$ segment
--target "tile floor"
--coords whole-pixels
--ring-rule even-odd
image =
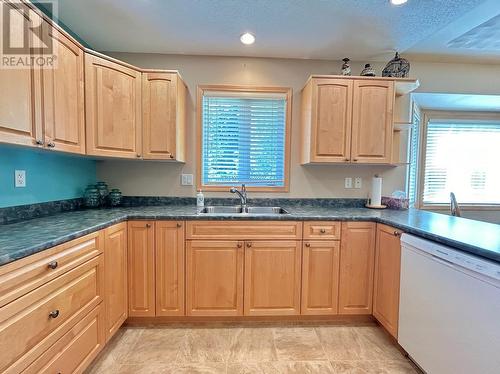
[[[136,327],[126,327],[121,329],[87,372],[91,374],[145,373],[149,374],[172,373],[178,374],[189,373],[267,374],[276,373],[294,373],[299,374],[318,373],[381,374],[418,373],[387,336],[377,325],[368,323],[360,325],[272,325],[198,327],[168,326],[140,328]]]

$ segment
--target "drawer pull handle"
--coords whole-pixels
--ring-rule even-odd
[[[58,262],[56,261],[52,261],[48,263],[48,268],[52,269],[53,270],[57,268],[58,266]]]
[[[321,230],[320,228],[320,233],[322,234],[326,233],[326,231],[323,227]]]
[[[59,310],[54,310],[53,312],[52,310],[49,314],[49,318],[50,318],[54,319],[58,317],[60,313]]]
[[[306,247],[310,247],[310,243],[306,243],[305,245]]]

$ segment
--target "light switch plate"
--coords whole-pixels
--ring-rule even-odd
[[[351,177],[346,177],[345,180],[345,189],[351,189],[353,186],[353,182]]]
[[[356,177],[354,181],[354,188],[357,189],[361,189],[362,187],[362,178],[360,177]]]
[[[15,187],[17,188],[22,187],[26,187],[26,171],[24,170],[15,170]]]
[[[193,174],[182,174],[181,177],[181,185],[186,186],[192,186],[193,184]]]

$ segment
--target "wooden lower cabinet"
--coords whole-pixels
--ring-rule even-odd
[[[305,241],[303,247],[302,270],[302,285],[301,314],[306,315],[321,315],[326,314],[333,315],[338,313],[339,276],[340,256],[340,241]]]
[[[128,221],[128,284],[129,316],[134,317],[150,317],[155,316],[155,245],[154,221]]]
[[[127,223],[123,222],[105,229],[104,234],[105,238],[104,243],[105,275],[105,304],[106,326],[106,340],[108,341],[118,330],[128,316],[128,309],[127,256]]]
[[[186,284],[187,292],[186,303],[187,315],[196,316],[234,316],[243,314],[243,272],[244,256],[243,241],[192,240],[187,242],[186,249]]]
[[[89,366],[92,361],[102,349],[106,342],[106,332],[104,308],[100,304],[86,316],[82,319],[51,347],[32,363],[23,373],[24,374],[81,373]]]
[[[301,241],[289,241],[275,240],[273,241],[247,241],[245,251],[245,294],[244,311],[245,315],[293,315],[300,314],[301,265]]]
[[[373,303],[373,315],[387,330],[393,337],[397,338],[398,332],[399,306],[400,277],[401,249],[400,237],[402,232],[389,226],[377,224],[377,232],[375,258],[374,292]]]
[[[184,300],[185,296],[185,253],[184,224],[179,221],[157,221],[155,224],[155,251],[156,273],[156,316],[181,316],[185,314],[185,304]]]
[[[376,227],[375,223],[369,222],[342,222],[342,238],[340,254],[339,306],[339,314],[372,314],[372,309],[374,261]]]

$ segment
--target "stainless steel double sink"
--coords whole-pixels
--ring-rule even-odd
[[[230,214],[253,215],[278,215],[289,214],[288,211],[280,207],[248,207],[244,210],[239,206],[207,206],[200,211],[200,214]]]

